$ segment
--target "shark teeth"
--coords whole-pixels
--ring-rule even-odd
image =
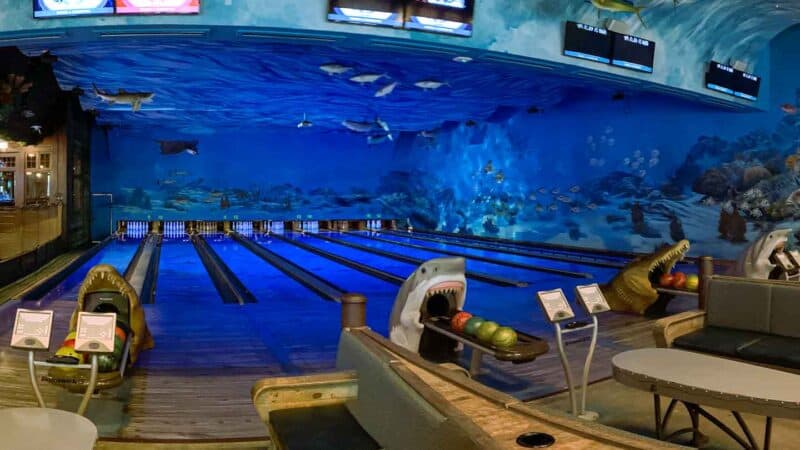
[[[426,299],[438,294],[456,296],[456,294],[460,294],[461,289],[451,288],[432,288],[427,291],[425,295]]]

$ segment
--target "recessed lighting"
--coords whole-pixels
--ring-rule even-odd
[[[28,155],[26,156],[31,157],[35,157],[35,154],[33,153],[28,153]]]
[[[0,150],[4,150],[8,149],[8,142],[4,140],[0,140]]]

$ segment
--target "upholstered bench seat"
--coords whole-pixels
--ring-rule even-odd
[[[791,371],[800,371],[800,283],[713,276],[705,280],[707,311],[688,311],[659,320],[654,328],[654,337],[660,347],[673,347],[723,356]]]
[[[282,448],[312,450],[376,450],[381,448],[378,444],[358,423],[344,404],[276,410],[270,413],[272,427],[275,432],[275,437],[281,444]]]
[[[673,346],[677,348],[732,357],[738,357],[740,350],[746,348],[764,338],[770,336],[762,333],[750,331],[716,327],[710,326],[676,338],[673,342]]]

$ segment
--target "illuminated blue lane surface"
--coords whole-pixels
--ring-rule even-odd
[[[457,252],[465,254],[491,258],[500,261],[513,262],[554,269],[578,272],[591,273],[600,281],[606,281],[617,272],[617,269],[607,269],[583,265],[578,263],[572,263],[533,257],[516,255],[464,247],[458,245],[464,241],[443,239],[447,242],[439,243],[386,233],[380,233],[377,238],[427,247],[433,251],[439,249]],[[379,241],[369,240],[369,232],[364,232],[361,236],[350,235],[332,235],[336,237],[360,244],[378,243]],[[498,267],[491,263],[470,262],[468,267],[475,268],[483,266]],[[414,250],[399,245],[396,251]],[[519,276],[529,277],[531,275],[527,274]]]
[[[76,300],[78,291],[82,282],[91,268],[99,264],[109,264],[113,266],[122,274],[136,251],[139,244],[140,240],[136,239],[129,239],[125,241],[114,240],[71,274],[43,297],[42,300],[46,302],[53,300]]]

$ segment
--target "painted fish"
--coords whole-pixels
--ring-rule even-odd
[[[391,136],[387,134],[381,134],[379,135],[371,135],[367,137],[367,141],[368,145],[375,145],[383,143]]]
[[[586,205],[587,208],[591,210],[596,210],[598,207],[598,205],[594,203],[590,203]]]
[[[502,171],[498,171],[495,176],[495,179],[498,184],[503,183],[505,179],[505,176],[503,172]]]
[[[575,185],[571,187],[570,187],[569,191],[573,193],[577,193],[580,192],[581,188],[579,187],[581,186]]]
[[[419,136],[424,137],[422,138],[432,139],[436,137],[436,131],[432,130],[424,130],[420,132],[419,131]]]
[[[102,100],[111,104],[130,104],[133,112],[140,111],[142,103],[151,103],[155,95],[156,94],[149,92],[128,92],[122,89],[119,89],[117,94],[112,94],[101,91],[93,84],[94,93]]]
[[[557,198],[557,200],[563,203],[571,203],[572,201],[573,200],[569,197],[564,195],[559,195]]]
[[[351,67],[345,66],[340,64],[330,63],[331,64],[326,64],[319,66],[322,71],[330,75],[339,75],[347,72],[353,69]]]
[[[793,115],[797,114],[798,110],[796,106],[788,103],[786,104],[781,105],[781,109],[785,114],[789,115]]]
[[[174,155],[186,152],[187,153],[193,156],[198,155],[198,141],[194,140],[195,141],[158,141],[160,146],[161,154],[164,155]]]
[[[538,214],[539,213],[543,212],[545,208],[542,205],[537,203],[536,208],[535,206],[535,210]]]
[[[599,10],[603,10],[615,13],[622,13],[635,14],[643,25],[646,29],[646,25],[641,16],[641,11],[645,8],[642,6],[636,6],[624,0],[590,0],[592,5]]]
[[[581,207],[577,206],[575,206],[569,209],[573,213],[580,213],[582,211]]]
[[[540,194],[545,194],[547,193],[547,189],[543,187],[542,187],[537,190]]]
[[[552,204],[547,208],[551,211],[557,211],[558,209],[558,205],[554,203],[555,204]]]
[[[374,123],[364,122],[360,122],[348,120],[343,120],[341,124],[352,131],[361,132],[361,133],[371,131],[374,127]]]
[[[390,127],[389,129],[388,123],[384,121],[378,117],[376,117],[376,123],[380,128],[386,132],[386,137],[391,141],[393,141],[393,136],[392,138]]]
[[[470,62],[474,59],[473,58],[466,56],[457,56],[453,58],[453,62],[466,63]]]
[[[484,165],[483,172],[485,174],[491,174],[494,170],[493,165],[491,160],[489,160],[485,166]]]
[[[553,188],[551,191],[551,194],[556,195],[558,195],[560,192],[561,191],[557,188]]]
[[[383,97],[387,96],[392,93],[399,84],[399,82],[393,82],[379,89],[374,95],[376,97]]]
[[[434,80],[425,80],[414,83],[415,86],[420,88],[424,90],[435,90],[445,85],[449,86],[449,84],[445,82],[442,82]]]
[[[536,197],[535,193],[531,193],[530,195],[529,193],[528,199],[531,201],[533,201],[537,200],[537,195]]]
[[[648,164],[650,168],[654,167],[660,163],[658,162],[660,162],[658,158],[651,158],[648,163]]]
[[[366,84],[373,83],[379,79],[387,76],[387,74],[360,74],[362,75],[357,75],[350,78],[350,82],[351,81],[361,84]]]
[[[308,128],[313,126],[313,122],[307,120],[306,114],[303,115],[303,120],[301,121],[297,124],[297,128]]]

